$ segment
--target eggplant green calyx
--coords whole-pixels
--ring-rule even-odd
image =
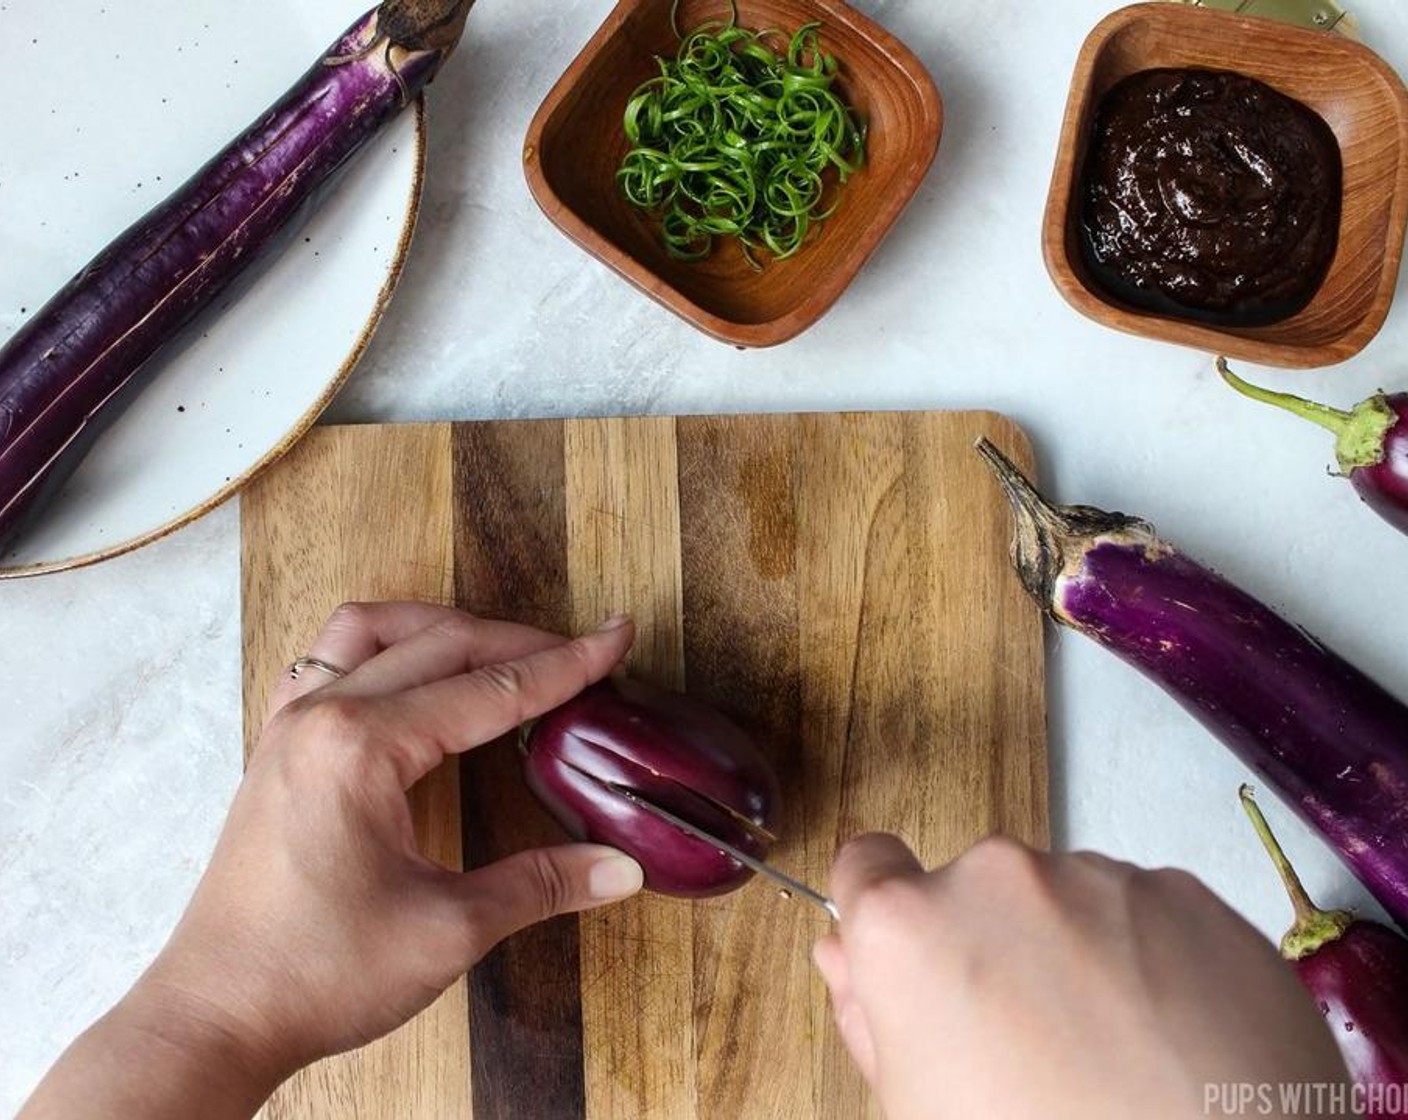
[[[410,51],[439,51],[446,59],[457,46],[474,0],[383,0],[378,9],[378,31],[394,46]]]
[[[1245,784],[1240,787],[1239,795],[1244,808],[1284,884],[1295,911],[1295,922],[1280,941],[1280,952],[1285,959],[1295,961],[1311,955],[1342,936],[1358,920],[1353,913],[1343,909],[1328,911],[1319,908],[1311,899],[1256,802],[1252,787]]]
[[[1249,383],[1232,372],[1223,356],[1216,359],[1218,372],[1229,385],[1244,396],[1282,409],[1327,429],[1336,436],[1336,457],[1341,473],[1347,475],[1357,469],[1376,465],[1384,459],[1386,436],[1399,419],[1382,392],[1375,394],[1347,411],[1335,408],[1290,394],[1272,391]]]
[[[1112,534],[1132,532],[1152,538],[1152,530],[1147,523],[1119,512],[1110,512],[1087,506],[1057,506],[1045,499],[1018,468],[988,439],[981,437],[974,447],[992,470],[1013,510],[1015,523],[1011,552],[1012,560],[1026,591],[1049,610],[1053,604],[1057,580],[1070,567],[1074,567],[1096,539]]]

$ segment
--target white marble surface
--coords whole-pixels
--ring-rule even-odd
[[[927,62],[944,95],[948,124],[936,168],[891,238],[829,317],[800,340],[772,352],[740,353],[707,340],[642,298],[558,235],[534,209],[519,172],[519,145],[534,107],[610,7],[608,0],[485,0],[473,14],[467,42],[432,91],[430,176],[420,231],[401,290],[371,350],[328,416],[333,421],[802,409],[985,407],[1007,411],[1033,436],[1046,483],[1059,497],[1141,512],[1166,535],[1284,609],[1402,695],[1408,690],[1395,609],[1408,542],[1381,524],[1324,471],[1331,450],[1325,434],[1230,396],[1201,355],[1114,334],[1085,321],[1063,304],[1046,278],[1037,247],[1038,227],[1069,70],[1083,35],[1110,6],[1095,0],[1037,6],[1015,0],[860,0]],[[172,538],[96,568],[0,588],[0,1067],[0,1113],[10,1114],[68,1039],[121,993],[166,936],[202,866],[240,774],[237,508],[229,505]],[[1049,655],[1054,818],[1058,843],[1194,870],[1269,934],[1286,924],[1287,906],[1235,803],[1244,770],[1154,687],[1082,639],[1054,637]],[[1380,385],[1408,385],[1408,303],[1401,302],[1382,334],[1357,360],[1318,374],[1255,372],[1268,382],[1348,405]],[[1311,886],[1332,903],[1364,899],[1334,858],[1277,807],[1271,809]],[[1402,71],[1408,66],[1408,9],[1389,0],[1357,3],[1365,37]]]

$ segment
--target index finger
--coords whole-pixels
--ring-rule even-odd
[[[831,877],[831,892],[842,915],[846,913],[850,904],[868,889],[888,879],[917,876],[924,874],[924,868],[910,848],[894,834],[874,832],[861,835],[844,846],[836,858]]]
[[[591,684],[607,676],[624,657],[633,640],[634,628],[628,619],[614,619],[597,631],[516,659],[487,665],[468,673],[424,684],[380,701],[386,726],[396,728],[396,764],[405,789],[440,764],[447,755],[463,752],[494,739],[568,701]]]
[[[330,686],[330,694],[369,696],[388,695],[447,678],[469,673],[485,665],[510,661],[569,641],[566,637],[509,621],[483,619],[465,614],[435,623],[384,650],[360,666],[345,679]]]
[[[307,656],[323,661],[349,674],[379,653],[432,626],[467,617],[460,611],[434,603],[414,601],[345,602],[330,614],[307,652]],[[287,671],[282,671],[271,693],[265,723],[290,702],[329,683],[315,674],[303,680],[292,679]]]

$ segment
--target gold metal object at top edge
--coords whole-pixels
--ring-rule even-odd
[[[1332,0],[1177,0],[1194,6],[1270,19],[1314,30],[1332,31],[1347,38],[1358,39],[1357,24],[1353,17]]]

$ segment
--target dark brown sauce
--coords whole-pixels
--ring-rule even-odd
[[[1138,308],[1228,327],[1264,325],[1288,318],[1308,304],[1327,274],[1337,243],[1342,191],[1341,157],[1333,132],[1318,114],[1259,81],[1224,71],[1157,69],[1135,73],[1113,86],[1099,102],[1081,182],[1083,255],[1094,278],[1115,297]]]

